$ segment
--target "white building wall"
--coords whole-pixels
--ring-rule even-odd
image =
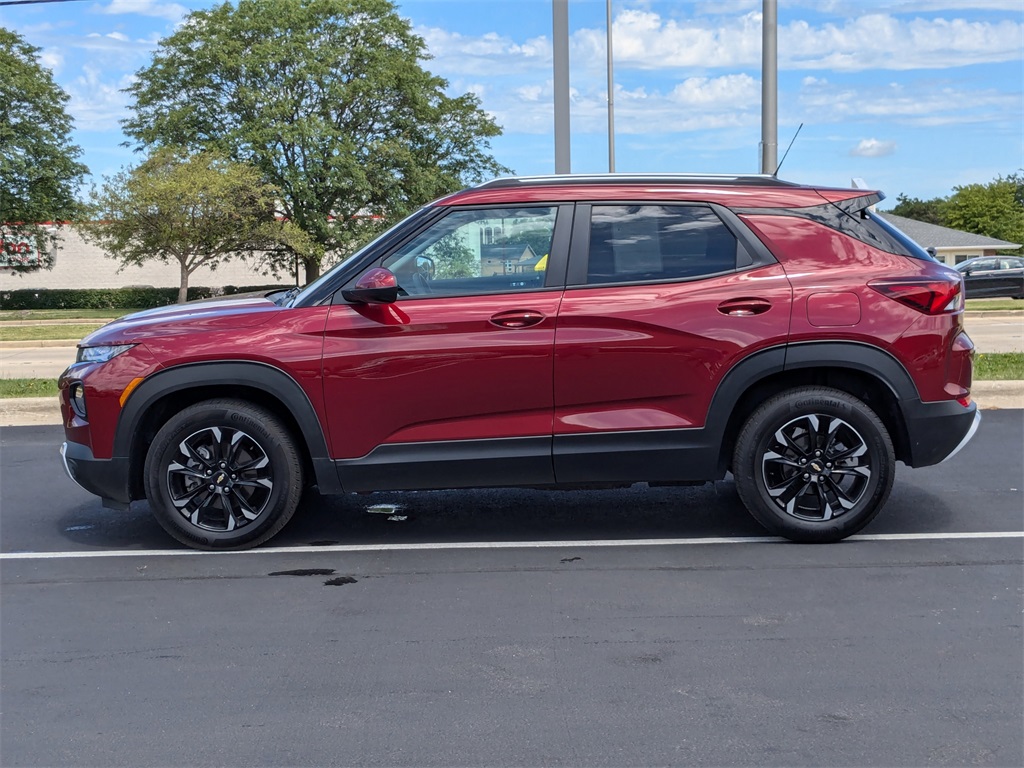
[[[153,261],[140,266],[131,266],[118,270],[118,263],[98,247],[88,243],[71,227],[61,227],[55,253],[54,269],[21,274],[8,268],[0,268],[0,290],[34,289],[115,288],[138,286],[165,288],[177,288],[180,283],[180,268],[177,260],[169,263]],[[208,287],[269,285],[294,283],[294,276],[282,275],[276,278],[268,272],[263,274],[241,259],[233,259],[212,270],[204,265],[191,274],[189,281],[190,286]]]

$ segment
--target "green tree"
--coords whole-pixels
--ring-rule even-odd
[[[506,170],[489,155],[489,138],[501,132],[473,95],[447,96],[447,82],[422,68],[426,47],[388,0],[242,0],[191,13],[177,31],[160,42],[152,63],[138,73],[136,82],[127,89],[133,100],[133,116],[124,122],[125,132],[144,147],[169,145],[216,148],[233,159],[255,165],[280,192],[279,213],[305,231],[316,248],[303,255],[307,279],[318,277],[325,253],[342,253],[367,232],[362,222],[368,215],[389,223],[434,198]]]
[[[141,264],[149,260],[176,261],[180,268],[179,302],[186,302],[189,276],[203,264],[212,268],[233,256],[251,257],[284,247],[300,253],[311,247],[305,235],[289,223],[274,219],[275,188],[263,183],[260,171],[250,166],[231,162],[211,151],[188,156],[182,151],[165,147],[137,167],[105,179],[103,186],[91,194],[92,218],[75,225],[86,239],[100,246],[124,266]]]
[[[450,233],[437,241],[429,250],[428,255],[434,262],[434,277],[445,279],[480,276],[480,262],[473,252],[462,240],[458,233]]]
[[[549,253],[552,234],[551,228],[533,228],[533,229],[519,230],[515,231],[509,236],[502,238],[500,242],[504,244],[528,245],[539,258]]]
[[[945,207],[948,200],[939,197],[928,200],[911,197],[901,193],[897,197],[897,204],[889,211],[896,215],[940,226],[945,226]]]
[[[946,206],[945,226],[1019,244],[1024,243],[1024,205],[1019,198],[1019,178],[1012,176],[1006,179],[1001,176],[987,184],[974,184],[956,187]]]
[[[35,245],[40,258],[38,263],[24,265],[12,264],[17,271],[29,271],[43,267],[52,268],[56,228],[40,226],[47,222],[64,222],[75,218],[80,209],[74,193],[88,169],[77,160],[82,150],[71,141],[72,121],[64,109],[69,96],[54,83],[51,72],[38,62],[39,49],[28,44],[18,35],[4,28],[0,28],[0,168],[0,242],[6,251],[14,244],[25,242]]]

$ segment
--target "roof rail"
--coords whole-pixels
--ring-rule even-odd
[[[489,189],[522,186],[555,186],[565,184],[611,185],[620,184],[720,185],[727,186],[801,186],[792,182],[783,181],[769,174],[697,174],[675,173],[607,173],[603,174],[570,174],[535,176],[502,177],[477,185],[474,189]]]

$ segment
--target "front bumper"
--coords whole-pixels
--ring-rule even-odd
[[[981,414],[974,402],[965,407],[956,401],[925,403],[904,403],[903,414],[907,429],[909,460],[905,462],[912,467],[921,467],[934,465],[952,458],[974,437],[981,420]]]
[[[129,461],[125,458],[95,459],[89,447],[75,442],[65,441],[59,449],[66,472],[75,483],[85,490],[100,497],[105,507],[116,509],[127,509],[131,500],[129,489]]]

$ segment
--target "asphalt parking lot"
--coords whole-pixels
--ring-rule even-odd
[[[880,517],[858,539],[826,546],[792,545],[766,537],[742,509],[729,480],[700,487],[561,493],[507,490],[311,498],[271,548],[240,554],[195,554],[170,541],[139,503],[129,513],[107,511],[63,476],[56,456],[60,427],[12,427],[0,432],[0,651],[2,655],[0,761],[4,766],[103,765],[1019,765],[1023,763],[1024,413],[989,410],[977,438],[952,464],[900,472],[892,498]]]

